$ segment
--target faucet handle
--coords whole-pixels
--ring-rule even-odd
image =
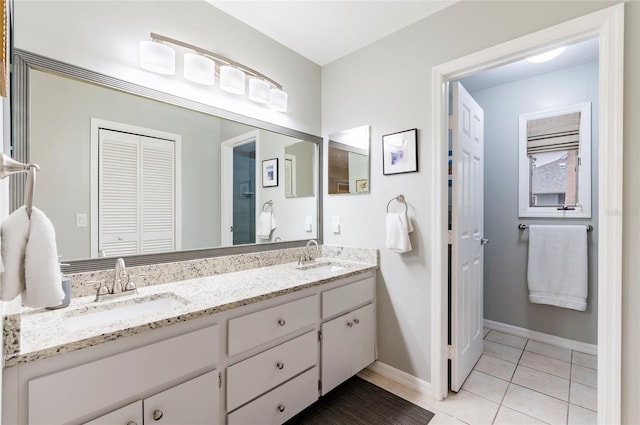
[[[124,288],[125,291],[132,291],[137,289],[137,287],[134,281],[133,282],[133,278],[148,275],[145,273],[139,273],[141,274],[130,275],[126,275],[128,276],[128,280]]]
[[[96,280],[88,281],[83,283],[84,285],[88,285],[99,284],[96,295],[97,297],[100,296],[109,294],[109,290],[104,279],[100,279],[102,280]]]

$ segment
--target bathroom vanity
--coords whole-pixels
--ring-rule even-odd
[[[74,298],[69,308],[55,311],[34,310],[21,313],[19,349],[7,357],[3,380],[3,423],[39,424],[87,423],[94,424],[281,424],[375,360],[375,264],[323,258],[305,267],[288,263],[161,284],[140,287],[138,295],[96,304],[91,297]],[[152,306],[155,302],[161,308],[142,313],[139,305]],[[128,317],[121,321],[117,313]]]

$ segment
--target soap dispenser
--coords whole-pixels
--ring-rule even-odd
[[[61,284],[64,294],[64,298],[60,305],[50,307],[46,307],[47,310],[53,310],[67,307],[70,303],[71,297],[71,288],[72,278],[62,275],[61,271]],[[67,266],[70,264],[60,264],[60,266]]]

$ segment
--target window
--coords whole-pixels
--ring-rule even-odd
[[[519,154],[520,158],[519,211],[519,217],[591,217],[591,105],[589,102],[563,108],[520,115]]]

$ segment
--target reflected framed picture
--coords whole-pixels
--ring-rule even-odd
[[[386,175],[415,172],[418,172],[417,149],[417,128],[403,131],[382,136],[383,146],[383,174]]]
[[[356,192],[368,192],[368,179],[358,179],[360,180],[356,180],[355,185],[356,183]]]
[[[272,158],[274,159],[262,160],[262,187],[278,187],[278,158]]]

